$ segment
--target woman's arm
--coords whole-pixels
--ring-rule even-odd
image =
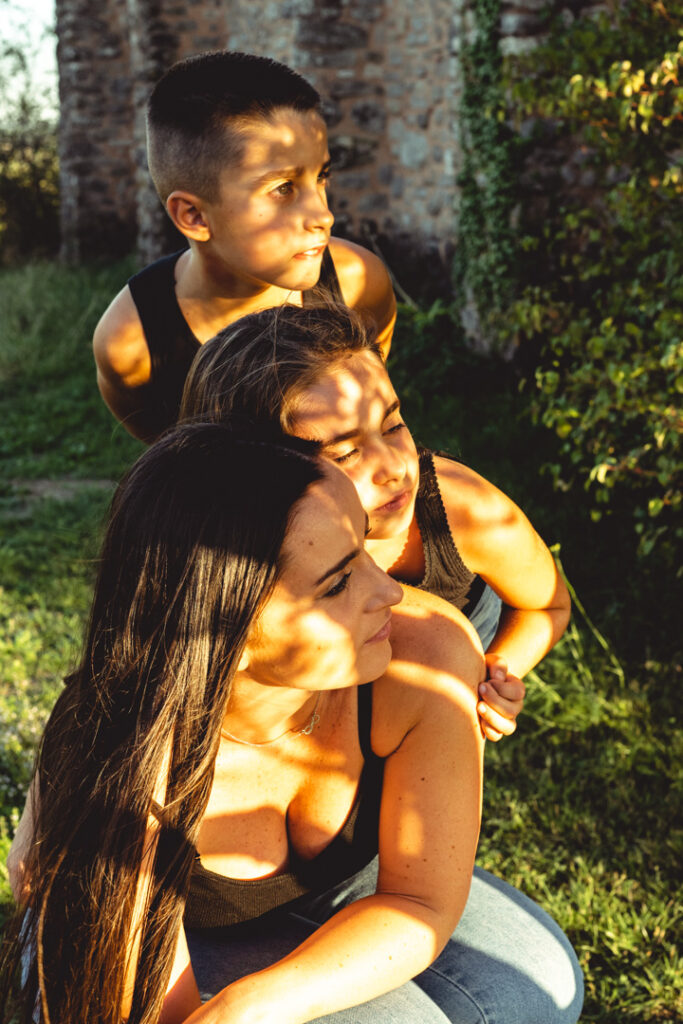
[[[497,632],[486,653],[503,657],[513,675],[522,677],[544,657],[562,635],[569,621],[570,601],[567,589],[557,570],[552,554],[519,507],[496,487],[467,467],[435,456],[435,467],[452,535],[466,565],[483,577],[502,599],[505,605]]]
[[[394,660],[387,674],[373,686],[373,749],[386,758],[380,822],[380,865],[377,893],[341,910],[282,961],[230,985],[187,1019],[192,1024],[298,1024],[369,1000],[403,984],[433,962],[454,929],[468,896],[479,829],[483,746],[476,713],[476,686],[483,673],[482,657],[466,623],[457,612],[430,595],[410,596],[395,614]],[[175,1024],[184,1018],[164,1018],[164,1024]]]

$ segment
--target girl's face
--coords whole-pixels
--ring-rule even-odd
[[[324,478],[311,487],[296,507],[283,547],[283,570],[272,594],[256,622],[245,652],[247,670],[259,683],[305,690],[335,689],[369,682],[382,675],[390,661],[391,606],[401,601],[402,588],[376,565],[364,548],[366,518],[352,485],[339,470],[327,465]]]
[[[371,351],[362,351],[349,356],[331,366],[317,381],[298,398],[293,407],[291,433],[302,438],[322,441],[324,457],[337,464],[354,484],[369,521],[368,539],[385,539],[398,536],[408,528],[412,519],[419,480],[419,461],[414,442],[400,415],[398,399],[381,360]]]

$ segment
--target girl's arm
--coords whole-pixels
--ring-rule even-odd
[[[219,1024],[298,1024],[369,1000],[401,985],[426,968],[434,960],[453,931],[468,897],[479,828],[483,745],[476,715],[476,684],[484,672],[481,656],[461,615],[430,595],[419,595],[395,612],[394,661],[385,677],[373,685],[373,749],[386,758],[380,822],[380,866],[377,893],[342,909],[288,956],[267,969],[236,981],[189,1017],[165,1015],[162,1024]]]
[[[550,551],[519,507],[499,489],[469,468],[436,456],[435,467],[452,535],[466,565],[481,576],[501,598],[505,606],[497,632],[487,651],[487,656],[498,655],[504,660],[512,674],[521,678],[543,658],[563,634],[570,617],[570,598]]]

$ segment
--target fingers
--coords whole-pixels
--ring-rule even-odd
[[[487,678],[494,679],[502,681],[508,674],[508,667],[506,659],[499,654],[491,653],[485,653],[485,660],[487,671]]]
[[[478,702],[477,709],[483,734],[486,738],[496,742],[504,736],[512,735],[516,728],[516,718],[522,709],[525,693],[525,688],[522,682],[514,677],[508,677],[504,683],[482,683],[479,687],[479,694],[482,699]]]

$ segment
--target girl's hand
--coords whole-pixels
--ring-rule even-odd
[[[482,733],[486,739],[496,742],[504,736],[510,736],[516,729],[516,718],[522,708],[526,691],[523,681],[508,673],[506,661],[498,655],[488,653],[485,657],[487,669],[487,680],[479,685],[479,700],[477,706]]]

